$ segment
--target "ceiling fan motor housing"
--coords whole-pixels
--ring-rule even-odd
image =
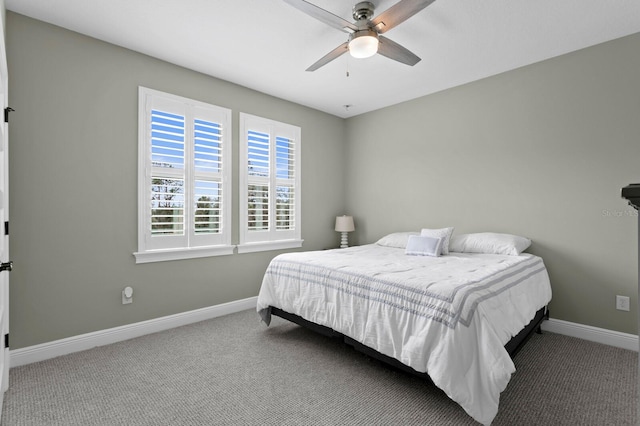
[[[375,31],[371,29],[367,28],[368,29],[359,30],[355,32],[350,34],[348,40],[349,42],[357,38],[366,36],[378,39],[378,33]]]

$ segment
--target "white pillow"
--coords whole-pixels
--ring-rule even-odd
[[[458,235],[452,238],[449,249],[454,252],[484,253],[491,254],[519,255],[531,245],[531,240],[527,238],[515,235],[498,233],[474,233],[470,234],[464,234]]]
[[[416,232],[395,232],[387,235],[379,239],[376,244],[383,246],[399,248],[406,248],[408,240],[411,235],[420,235]]]
[[[425,236],[411,235],[409,237],[405,252],[408,255],[429,256],[433,256],[435,257],[440,256],[443,238],[437,238]]]
[[[441,254],[445,255],[449,253],[450,249],[449,248],[450,243],[450,239],[454,229],[453,227],[446,227],[448,228],[434,229],[422,229],[420,235],[423,236],[427,236],[437,238],[441,238],[443,239],[442,243]]]

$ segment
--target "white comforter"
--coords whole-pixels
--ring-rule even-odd
[[[266,271],[258,298],[257,309],[266,323],[270,321],[269,306],[274,306],[318,324],[329,327],[405,364],[420,372],[427,372],[435,384],[477,421],[489,425],[497,413],[500,394],[505,388],[515,367],[504,345],[532,319],[536,311],[545,306],[552,298],[548,275],[541,258],[528,254],[518,256],[454,253],[439,257],[405,255],[403,249],[384,247],[373,244],[345,249],[284,254],[274,258]]]

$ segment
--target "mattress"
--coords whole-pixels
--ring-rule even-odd
[[[545,306],[551,299],[551,289],[548,275],[542,259],[529,253],[516,256],[487,254],[453,253],[438,257],[406,255],[403,249],[372,244],[344,249],[282,254],[273,259],[264,276],[258,299],[257,309],[265,323],[270,323],[270,305],[339,332],[383,354],[394,358],[418,371],[427,373],[436,385],[478,422],[489,425],[497,413],[500,394],[505,388],[516,367],[503,346],[532,319],[536,311]]]

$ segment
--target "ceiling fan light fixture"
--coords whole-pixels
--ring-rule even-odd
[[[376,54],[378,50],[378,36],[376,32],[369,29],[365,30],[361,30],[351,34],[348,45],[351,56],[355,58],[367,58]]]

